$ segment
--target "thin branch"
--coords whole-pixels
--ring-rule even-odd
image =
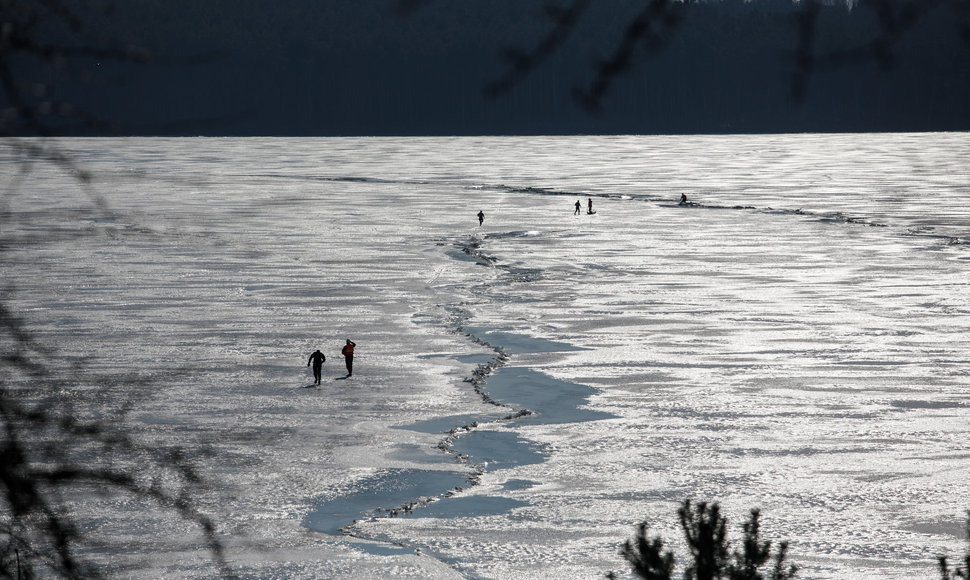
[[[555,24],[546,36],[530,51],[526,52],[516,49],[506,49],[503,54],[510,66],[505,73],[495,80],[487,84],[484,90],[487,95],[493,97],[506,93],[519,83],[535,69],[551,57],[566,41],[590,4],[590,0],[574,0],[567,8],[555,7],[547,7],[546,13],[551,17]]]
[[[594,111],[598,110],[605,95],[617,76],[627,71],[631,68],[636,48],[641,42],[645,43],[648,50],[652,52],[659,52],[667,46],[672,29],[679,23],[679,18],[671,0],[650,0],[643,10],[628,24],[622,38],[609,59],[599,65],[594,79],[587,89],[577,89],[574,94],[578,100],[587,110]]]

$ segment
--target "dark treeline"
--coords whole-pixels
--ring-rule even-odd
[[[303,135],[371,135],[897,131],[970,130],[970,50],[967,0],[921,3],[929,8],[906,20],[886,20],[886,10],[904,6],[903,2],[864,0],[850,8],[843,2],[817,2],[809,65],[799,58],[799,6],[785,0],[670,2],[671,21],[658,47],[644,41],[634,55],[632,67],[616,77],[592,114],[573,97],[595,77],[595,67],[614,50],[629,22],[648,0],[592,1],[556,52],[503,93],[490,96],[484,89],[508,68],[502,51],[530,49],[554,28],[540,1],[496,0],[477,2],[426,1],[405,15],[388,0],[289,0],[283,3],[248,0],[125,0],[105,14],[87,14],[98,33],[146,49],[146,63],[90,58],[38,71],[29,62],[16,65],[48,87],[49,98],[75,105],[99,118],[113,120],[118,131],[127,134]],[[67,118],[53,120],[55,133],[91,133],[87,126]],[[798,100],[792,97],[792,78],[804,73],[804,93]],[[43,33],[55,39],[69,34],[56,28]]]

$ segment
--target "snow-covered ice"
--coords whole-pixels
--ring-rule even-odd
[[[131,428],[144,441],[193,448],[213,488],[197,504],[217,521],[234,570],[244,577],[595,578],[611,570],[629,573],[617,550],[642,520],[678,547],[676,509],[684,498],[720,502],[735,534],[750,508],[761,507],[763,534],[788,541],[803,578],[934,578],[936,555],[962,553],[965,510],[970,509],[970,293],[970,176],[966,134],[781,136],[240,139],[67,139],[58,145],[95,178],[86,186],[61,167],[22,159],[4,147],[3,292],[64,371],[132,376],[99,392],[93,407],[126,407]],[[99,530],[124,546],[102,556],[116,565],[138,561],[142,577],[200,577],[215,574],[192,526],[144,505],[106,501],[89,504]],[[305,361],[316,347],[327,355],[322,386],[315,388]],[[357,342],[354,377],[346,379],[340,349],[347,337]],[[573,203],[590,199],[598,213],[573,216]],[[64,380],[62,397],[87,397]]]

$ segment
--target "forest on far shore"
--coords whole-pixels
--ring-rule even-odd
[[[557,25],[557,14],[540,1],[422,2],[409,12],[390,0],[344,1],[290,0],[282,4],[250,0],[126,0],[103,12],[80,12],[100,37],[138,48],[145,59],[134,62],[81,54],[55,66],[38,67],[35,58],[14,59],[11,68],[47,87],[47,96],[111,121],[111,133],[152,135],[284,135],[647,134],[913,131],[970,130],[970,1],[908,3],[873,0],[813,3],[812,22],[805,24],[804,4],[785,0],[665,2],[633,0],[588,3],[580,18],[567,28]],[[647,21],[646,33],[636,38],[627,65],[615,71],[594,112],[575,98],[596,81],[598,68],[614,55],[647,5],[664,5],[663,14]],[[564,33],[554,50],[496,96],[483,89],[556,31]],[[88,134],[104,132],[67,116],[48,123],[56,134]],[[58,46],[78,43],[77,31],[60,26],[41,26],[38,33]],[[792,84],[801,74],[802,94],[793,99]]]

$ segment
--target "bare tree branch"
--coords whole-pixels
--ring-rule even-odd
[[[21,579],[38,577],[101,578],[104,570],[82,554],[86,551],[107,548],[84,531],[91,527],[79,510],[80,500],[93,494],[108,497],[123,495],[153,506],[196,525],[221,577],[232,576],[214,522],[197,508],[194,500],[208,485],[191,461],[190,454],[180,447],[154,445],[139,440],[124,419],[127,406],[101,408],[90,404],[90,393],[104,392],[133,380],[150,381],[151,377],[85,374],[78,365],[53,365],[45,362],[64,358],[36,340],[28,323],[10,308],[11,287],[0,293],[0,533],[0,577]],[[11,137],[24,134],[48,136],[62,129],[64,121],[103,133],[113,133],[115,125],[68,103],[57,101],[50,87],[37,79],[52,71],[62,72],[74,61],[114,60],[120,62],[143,63],[148,54],[102,37],[86,18],[108,7],[103,2],[82,0],[67,3],[59,0],[0,0],[0,90],[10,107],[0,112],[0,137],[8,137],[5,144],[25,161],[12,186],[22,183],[34,163],[52,163],[74,177],[103,215],[114,215],[104,197],[93,190],[93,178],[50,140]],[[44,241],[50,231],[32,239],[0,230],[0,251]],[[75,43],[47,42],[43,31],[53,29],[69,30]],[[85,397],[58,397],[65,384]],[[93,232],[80,229],[66,233],[82,240]],[[0,216],[7,224],[7,211]]]
[[[571,4],[565,7],[554,5],[546,5],[545,14],[553,21],[554,25],[547,35],[529,52],[524,52],[518,49],[510,48],[503,51],[503,56],[510,66],[505,73],[495,80],[487,84],[484,90],[486,94],[494,97],[507,92],[557,51],[566,41],[590,4],[590,0],[574,0]]]
[[[580,103],[588,110],[595,111],[599,109],[603,98],[617,76],[631,69],[636,48],[642,42],[650,52],[659,52],[667,46],[672,29],[676,27],[680,20],[675,8],[670,0],[649,0],[646,6],[633,19],[628,25],[619,43],[609,59],[600,64],[596,72],[596,76],[587,89],[576,89],[575,94]]]

